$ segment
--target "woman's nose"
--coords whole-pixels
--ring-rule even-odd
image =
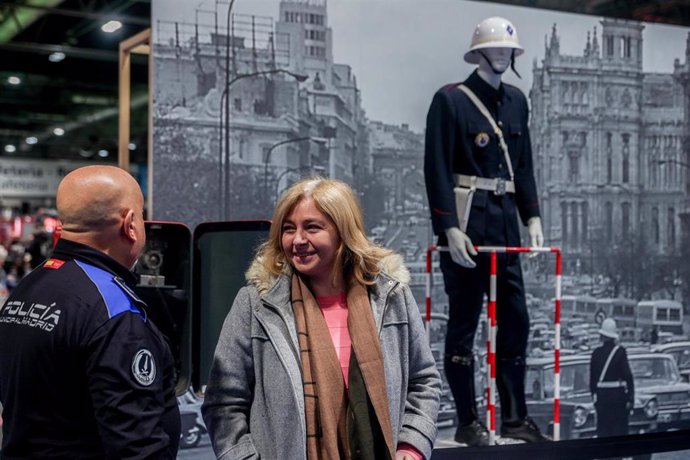
[[[293,244],[297,245],[301,245],[306,244],[307,240],[306,236],[303,230],[297,229],[293,240]]]

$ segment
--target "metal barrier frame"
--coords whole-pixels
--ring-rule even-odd
[[[490,254],[490,280],[489,299],[487,307],[487,323],[489,327],[487,345],[487,363],[489,376],[487,391],[487,420],[486,424],[489,431],[489,444],[494,445],[496,441],[496,395],[496,336],[498,326],[496,316],[497,263],[497,253],[556,253],[556,286],[554,323],[555,333],[554,366],[554,420],[553,437],[555,441],[560,440],[560,360],[561,338],[561,300],[562,278],[562,254],[560,249],[555,247],[511,247],[489,246],[474,246],[477,252]],[[428,336],[431,317],[432,257],[433,251],[449,251],[448,247],[431,245],[427,248],[426,257],[426,296],[425,300],[426,314],[426,327]]]

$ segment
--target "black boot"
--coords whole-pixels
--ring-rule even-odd
[[[503,359],[497,361],[497,388],[500,399],[500,405],[502,423],[501,430],[501,436],[532,442],[546,441],[550,439],[543,435],[533,420],[527,416],[524,385],[526,368],[524,358],[519,357],[512,359]]]
[[[455,435],[455,441],[470,446],[481,446],[489,444],[489,433],[485,426],[478,422],[474,382],[474,361],[473,356],[453,355],[445,355],[444,360],[444,368],[448,383],[454,398],[457,412],[459,425]]]
[[[455,442],[469,446],[467,447],[484,446],[489,445],[489,432],[485,426],[476,420],[465,426],[459,426],[456,431],[454,438]]]
[[[525,419],[515,424],[502,423],[501,432],[502,437],[517,439],[523,440],[527,442],[538,442],[551,441],[551,439],[543,434],[541,432],[539,428],[533,420],[527,415]]]

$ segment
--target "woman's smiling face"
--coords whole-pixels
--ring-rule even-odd
[[[341,242],[334,222],[317,208],[312,198],[306,197],[299,201],[285,217],[281,231],[282,235],[281,239],[282,247],[288,261],[296,270],[310,279],[313,284],[329,283],[336,259],[336,254]]]

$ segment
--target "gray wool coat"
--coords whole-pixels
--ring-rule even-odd
[[[204,418],[217,458],[225,460],[236,459],[305,459],[306,455],[304,400],[297,338],[290,298],[290,279],[288,274],[273,278],[255,260],[247,274],[249,285],[240,290],[224,323],[216,349],[202,409]],[[441,382],[428,342],[418,307],[407,284],[409,275],[400,257],[392,254],[381,263],[385,271],[368,290],[376,326],[379,332],[384,364],[394,442],[414,445],[428,460],[437,434],[436,419],[439,406]]]

